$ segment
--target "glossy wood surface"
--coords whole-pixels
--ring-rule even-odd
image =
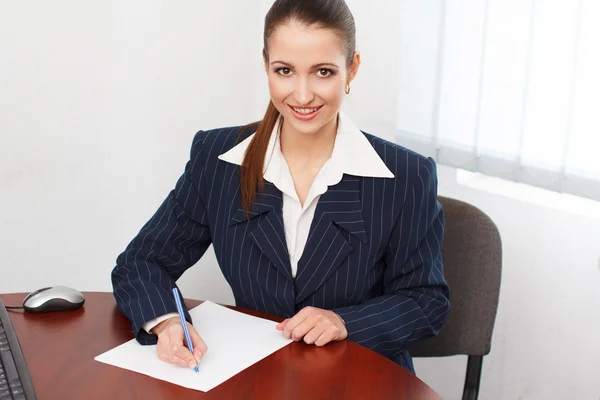
[[[74,311],[34,314],[19,312],[9,312],[27,362],[38,400],[55,399],[144,399],[261,399],[441,399],[436,393],[416,377],[398,365],[374,352],[349,340],[332,343],[320,348],[299,343],[292,343],[255,364],[208,392],[195,391],[133,372],[95,361],[95,357],[133,338],[130,322],[118,311],[112,293],[85,292],[86,301],[84,307]],[[20,305],[26,293],[0,295],[5,305]],[[229,307],[242,312],[275,321],[282,319],[245,309]],[[192,308],[202,302],[186,299],[187,308]]]

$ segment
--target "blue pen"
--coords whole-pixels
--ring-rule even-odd
[[[173,292],[175,299],[176,304],[182,325],[186,340],[189,351],[193,354],[193,347],[190,335],[188,330],[187,323],[184,313],[178,289],[173,287]],[[196,363],[194,369],[197,374],[199,371],[198,363]]]

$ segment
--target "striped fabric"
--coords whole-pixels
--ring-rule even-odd
[[[132,322],[134,334],[140,344],[156,344],[156,337],[140,329],[146,321],[170,312],[178,312],[171,291],[184,271],[196,263],[212,242],[221,269],[233,292],[236,305],[288,318],[307,306],[333,310],[345,320],[350,339],[388,357],[414,373],[412,360],[407,350],[420,341],[437,334],[450,308],[448,287],[444,277],[441,254],[444,226],[443,212],[437,198],[437,180],[435,162],[394,144],[365,133],[372,146],[395,176],[393,179],[360,177],[345,175],[339,184],[330,187],[319,200],[306,245],[298,264],[297,276],[293,280],[282,220],[282,193],[267,181],[262,192],[258,193],[247,221],[241,204],[239,166],[219,160],[219,156],[249,135],[239,135],[239,127],[197,132],[193,142],[190,159],[175,188],[119,257],[112,273],[113,288],[118,307]]]

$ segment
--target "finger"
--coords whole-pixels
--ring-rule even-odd
[[[207,346],[193,326],[189,325],[189,331],[193,346],[194,350],[193,355],[198,363],[207,350]]]
[[[192,368],[196,366],[196,360],[194,356],[184,345],[184,335],[182,326],[178,324],[177,328],[170,329],[168,333],[169,335],[169,339],[170,347],[168,348],[171,360],[174,363],[181,366],[188,366],[192,367]]]
[[[176,355],[177,349],[179,347],[184,347],[176,345],[174,347],[172,344],[166,345],[166,339],[161,346],[157,346],[157,354],[159,359],[167,363],[176,365],[184,367],[188,367],[188,363],[180,357]]]
[[[191,368],[195,367],[197,363],[195,358],[193,354],[185,347],[182,345],[177,346],[172,346],[172,356],[174,360],[178,362],[178,365],[187,366]],[[183,360],[183,364],[179,364],[179,359]]]
[[[189,363],[185,360],[178,356],[172,354],[168,360],[168,363],[182,367],[191,367]]]
[[[282,332],[286,325],[289,320],[289,318],[281,322],[276,326],[276,329]]]
[[[294,341],[298,341],[302,339],[308,332],[318,325],[319,320],[318,316],[311,316],[305,320],[297,326],[291,331],[291,337]]]
[[[337,331],[337,328],[331,328],[333,329],[328,329],[322,332],[322,333],[317,339],[314,343],[317,347],[320,347],[325,345],[332,341],[337,339],[337,335],[336,335],[335,331]]]
[[[297,314],[289,320],[283,330],[283,336],[287,338],[291,338],[292,332],[296,327],[302,323],[308,318],[307,313],[302,313],[302,310],[301,312]]]
[[[205,353],[201,349],[197,348],[195,348],[193,354],[194,357],[196,361],[196,363],[199,363],[202,358],[204,357]]]
[[[315,326],[308,332],[304,336],[304,342],[309,345],[315,343],[316,340],[321,336],[323,332],[325,332],[326,328],[327,327],[322,324],[318,324]]]

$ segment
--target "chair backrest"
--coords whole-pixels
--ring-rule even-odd
[[[484,356],[490,352],[492,334],[497,311],[501,279],[502,247],[500,234],[494,222],[483,212],[474,206],[458,200],[439,196],[439,200],[443,208],[445,217],[445,229],[442,250],[445,276],[450,288],[450,296],[451,310],[438,336],[427,339],[409,351],[415,357],[436,357],[458,355]]]

